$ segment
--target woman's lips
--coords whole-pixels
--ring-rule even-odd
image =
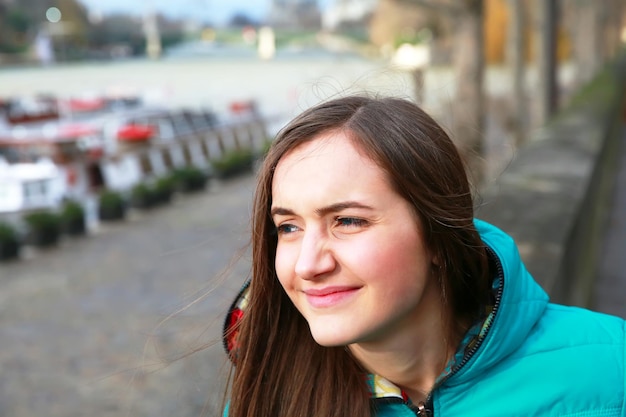
[[[318,289],[309,289],[303,291],[310,305],[315,308],[326,308],[334,306],[348,300],[350,298],[361,288],[358,287],[336,286],[334,287],[329,287]]]

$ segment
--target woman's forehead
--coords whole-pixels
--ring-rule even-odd
[[[277,165],[272,182],[272,205],[292,209],[299,207],[316,208],[348,201],[368,202],[380,195],[388,195],[393,191],[386,174],[376,163],[356,149],[351,140],[344,135],[321,137],[313,141],[305,143],[284,156]]]
[[[323,175],[322,169],[331,170],[338,175],[351,175],[350,170],[365,168],[383,172],[381,168],[361,150],[354,140],[341,131],[320,135],[293,148],[280,157],[274,170],[273,185],[278,181],[288,178],[293,174],[294,169],[307,173],[306,169],[309,168],[308,175]]]

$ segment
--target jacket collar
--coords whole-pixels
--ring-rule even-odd
[[[465,382],[473,378],[478,373],[490,368],[515,351],[525,340],[531,330],[542,315],[549,301],[548,295],[532,277],[526,269],[522,262],[516,245],[512,238],[496,227],[480,220],[475,220],[475,224],[483,242],[488,246],[495,256],[501,282],[495,285],[502,285],[499,298],[497,310],[494,315],[480,347],[464,366],[456,372],[455,377],[449,381],[450,385]]]

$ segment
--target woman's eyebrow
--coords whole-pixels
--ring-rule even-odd
[[[345,201],[336,203],[320,208],[316,209],[315,212],[320,218],[328,214],[342,211],[347,209],[351,209],[358,208],[356,209],[374,210],[371,206],[355,201]],[[287,208],[279,207],[273,207],[270,213],[272,217],[276,215],[292,215],[296,213],[292,210]]]
[[[339,212],[348,209],[353,209],[355,208],[360,209],[373,210],[372,207],[356,201],[344,201],[346,202],[341,202],[329,205],[330,206],[323,207],[315,210],[316,214],[321,217],[330,213]]]
[[[280,207],[273,207],[270,213],[271,217],[273,217],[276,215],[291,215],[295,214],[294,211],[286,208]]]

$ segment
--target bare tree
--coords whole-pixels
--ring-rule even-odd
[[[536,61],[538,72],[538,76],[537,95],[538,99],[537,106],[538,110],[537,125],[544,125],[558,108],[557,61],[556,49],[557,47],[557,23],[558,17],[557,0],[535,0],[536,9],[538,13],[536,20]]]
[[[465,0],[458,3],[464,6],[463,13],[456,15],[454,66],[456,71],[457,77],[456,99],[454,105],[454,114],[453,131],[459,140],[460,148],[468,166],[471,177],[476,184],[481,184],[485,176],[484,145],[485,111],[484,72],[485,63],[484,54],[483,9],[483,0]]]
[[[508,0],[509,10],[509,27],[508,39],[507,58],[512,75],[513,93],[513,133],[516,146],[521,146],[525,140],[525,126],[527,118],[526,105],[527,100],[525,90],[525,55],[526,47],[524,30],[526,26],[526,12],[523,0]]]
[[[607,53],[609,58],[615,57],[619,50],[621,43],[621,32],[625,24],[626,26],[626,6],[623,0],[607,0],[609,4],[607,6],[608,11],[607,18],[606,32],[607,46]]]
[[[568,0],[567,4],[569,7],[563,9],[567,14],[569,24],[567,28],[573,43],[574,60],[576,64],[576,81],[579,85],[589,81],[605,62],[616,54],[620,43],[620,31],[624,22],[624,13],[626,9],[623,0]]]
[[[574,61],[576,66],[576,84],[580,85],[590,80],[599,67],[602,60],[600,57],[602,48],[601,40],[599,35],[600,19],[600,7],[598,7],[596,0],[576,0],[571,7],[567,9],[568,17],[568,31],[572,40]]]
[[[483,30],[484,0],[452,0],[448,1],[428,0],[403,0],[429,9],[443,13],[454,19],[454,43],[453,64],[456,74],[456,95],[453,106],[453,113],[452,132],[467,165],[471,179],[477,185],[481,184],[485,174],[484,147],[485,105],[485,95],[483,86],[485,61],[484,56],[484,37]]]

